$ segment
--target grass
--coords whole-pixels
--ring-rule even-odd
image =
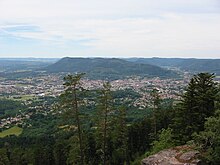
[[[16,86],[21,87],[27,86],[27,84],[21,84],[17,83]]]
[[[4,96],[0,96],[0,99],[8,99],[16,101],[22,101],[31,100],[37,97],[33,96],[34,95],[15,95],[13,96],[8,97]]]
[[[7,136],[12,135],[19,136],[23,131],[23,129],[17,126],[15,126],[13,127],[8,129],[2,132],[0,132],[0,138],[3,138]]]
[[[34,96],[30,95],[25,95],[21,96],[22,98],[21,99],[22,101],[29,100],[34,98]]]
[[[13,98],[11,98],[12,100],[23,101],[30,100],[34,98],[34,96],[32,95],[20,95],[16,96],[13,96]],[[16,98],[17,97],[19,98]]]

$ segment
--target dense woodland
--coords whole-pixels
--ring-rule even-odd
[[[55,115],[46,115],[37,114],[30,119],[32,127],[24,128],[23,135],[6,137],[0,139],[0,164],[5,165],[26,165],[30,164],[39,165],[62,165],[69,164],[90,165],[95,165],[99,164],[108,165],[140,164],[140,160],[163,149],[179,145],[188,144],[192,145],[201,151],[204,161],[210,164],[220,164],[220,134],[219,130],[220,126],[220,85],[214,82],[214,75],[207,73],[201,73],[194,76],[189,83],[181,100],[177,102],[172,100],[161,100],[159,91],[155,89],[151,91],[151,96],[150,101],[152,105],[151,108],[141,110],[141,117],[137,117],[128,101],[120,101],[126,95],[132,95],[132,97],[139,97],[136,93],[131,91],[121,92],[116,92],[111,90],[111,84],[107,82],[103,84],[103,87],[97,90],[90,91],[83,89],[81,82],[84,74],[69,75],[64,78],[64,83],[65,89],[59,99],[53,101]],[[0,111],[3,114],[7,108],[3,106]],[[10,106],[17,106],[18,102],[13,102]]]
[[[137,63],[148,64],[155,65],[161,67],[177,67],[181,69],[182,70],[184,70],[195,73],[203,72],[207,72],[214,73],[217,75],[220,75],[220,70],[218,69],[220,66],[220,59],[207,59],[185,58],[186,59],[180,58],[160,58],[154,57],[156,58],[130,58],[126,60],[131,61]]]
[[[131,77],[133,75],[143,77],[150,77],[171,78],[176,78],[180,76],[175,72],[158,66],[145,63],[145,64],[141,63],[131,62],[124,59],[114,58],[75,58],[65,57],[53,64],[41,69],[49,73],[59,73],[63,72],[68,73],[78,73],[85,72],[86,74],[85,76],[89,78],[90,79],[94,79],[113,80],[122,79],[127,77]]]

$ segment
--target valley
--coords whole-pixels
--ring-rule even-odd
[[[178,115],[184,116],[175,111],[183,102],[189,89],[189,85],[196,75],[179,67],[170,66],[161,68],[157,67],[155,68],[175,76],[148,75],[149,70],[143,71],[142,64],[140,69],[138,64],[132,64],[135,62],[129,62],[129,67],[134,67],[135,72],[124,72],[119,69],[116,71],[114,67],[121,68],[126,67],[123,60],[109,59],[110,64],[102,65],[99,69],[100,64],[96,63],[101,59],[92,59],[95,64],[87,63],[88,70],[82,69],[86,64],[80,62],[91,59],[77,59],[74,63],[74,58],[72,58],[70,64],[64,63],[73,70],[63,70],[64,66],[62,59],[48,63],[42,67],[42,63],[33,63],[24,62],[17,71],[14,67],[10,69],[10,65],[1,72],[0,83],[0,146],[5,149],[5,142],[15,146],[19,148],[22,142],[28,140],[27,146],[18,154],[27,154],[26,149],[32,153],[31,160],[25,157],[26,161],[36,164],[40,164],[46,161],[56,162],[56,160],[50,160],[46,157],[55,158],[65,164],[68,156],[74,162],[80,161],[77,157],[73,157],[66,154],[64,158],[58,158],[56,154],[48,155],[50,151],[57,152],[63,155],[62,151],[56,151],[53,147],[59,144],[65,145],[61,147],[67,153],[77,154],[75,152],[64,147],[71,144],[78,145],[78,141],[74,140],[72,144],[68,141],[77,137],[78,128],[73,111],[68,111],[76,104],[70,100],[73,96],[67,85],[69,80],[67,78],[71,78],[78,83],[76,87],[78,103],[78,110],[80,114],[81,127],[85,132],[85,143],[89,143],[88,138],[96,142],[89,144],[91,148],[95,143],[97,145],[92,154],[97,154],[99,141],[95,137],[96,132],[104,133],[97,128],[102,128],[98,121],[102,119],[103,113],[99,107],[104,103],[99,99],[104,97],[105,92],[109,92],[105,99],[110,103],[106,104],[112,109],[106,114],[109,118],[109,122],[113,125],[106,125],[111,131],[109,142],[114,143],[119,143],[113,138],[122,138],[121,141],[127,145],[130,156],[128,162],[140,162],[143,157],[143,154],[147,155],[150,150],[152,155],[154,149],[149,144],[155,141],[156,135],[161,136],[159,130],[169,131],[170,127],[174,130],[176,129],[174,121],[178,119]],[[119,160],[108,160],[118,164],[122,157],[117,157],[117,153],[112,150],[110,156]],[[91,154],[88,154],[87,161],[101,162],[101,158],[94,156],[90,158]],[[43,152],[45,156],[41,163],[36,163],[36,157],[42,154]],[[84,73],[79,82],[77,78],[81,71],[88,71],[88,75]],[[219,84],[219,77],[212,78],[213,83]],[[108,70],[104,74],[100,76],[100,72],[103,68]],[[124,147],[121,145],[117,146],[107,146],[121,149]],[[16,148],[14,146],[11,155],[16,154]],[[204,72],[204,76],[212,76]],[[181,145],[186,142],[182,139]],[[37,148],[31,148],[37,144]],[[43,148],[46,150],[37,152]],[[41,144],[46,143],[44,148]],[[151,71],[150,72],[155,74],[157,72]],[[55,68],[55,72],[50,69]],[[115,134],[117,130],[120,134]],[[118,126],[121,122],[122,126]],[[98,68],[100,71],[96,72]]]

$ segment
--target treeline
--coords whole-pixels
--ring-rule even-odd
[[[151,112],[140,120],[133,122],[128,122],[127,114],[129,105],[128,102],[119,104],[116,100],[112,91],[110,83],[106,82],[101,89],[94,91],[88,91],[83,88],[81,81],[83,74],[69,75],[64,78],[65,91],[60,97],[60,101],[56,109],[63,119],[62,124],[59,129],[46,135],[33,137],[29,136],[11,137],[4,138],[0,140],[0,164],[17,164],[54,165],[77,164],[81,165],[88,164],[94,165],[99,164],[109,165],[140,164],[140,160],[145,156],[155,153],[163,149],[178,145],[189,143],[198,147],[204,155],[204,161],[211,164],[220,164],[220,134],[219,130],[220,116],[220,87],[214,81],[214,75],[206,73],[200,73],[192,78],[180,102],[174,105],[167,103],[160,99],[160,95],[157,89],[152,90],[150,101],[152,105]],[[89,111],[94,111],[94,113],[89,113]]]
[[[18,113],[20,112],[18,111],[25,111],[27,108],[28,107],[23,104],[21,104],[21,102],[8,99],[2,98],[0,98],[0,119],[2,118],[11,117],[9,116],[14,116]]]

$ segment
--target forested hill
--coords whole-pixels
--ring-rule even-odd
[[[22,59],[16,58],[4,58],[6,59],[0,58],[0,71],[8,72],[19,71],[25,71],[29,70],[29,71],[38,69],[39,68],[45,67],[55,62],[58,59],[41,59],[35,58],[37,59],[27,58],[20,58]]]
[[[96,79],[116,79],[123,78],[129,76],[135,75],[138,76],[157,77],[166,78],[177,77],[176,73],[172,71],[160,68],[160,67],[149,64],[144,64],[136,63],[116,58],[72,58],[66,57],[51,65],[44,69],[48,72],[68,72],[72,73],[79,72],[85,72],[89,78]]]
[[[143,64],[149,64],[158,66],[163,67],[165,66],[170,67],[178,67],[181,69],[186,70],[192,72],[210,72],[215,73],[218,75],[220,75],[220,59],[197,59],[191,58],[187,59],[181,58],[129,58],[128,61],[130,61]]]

